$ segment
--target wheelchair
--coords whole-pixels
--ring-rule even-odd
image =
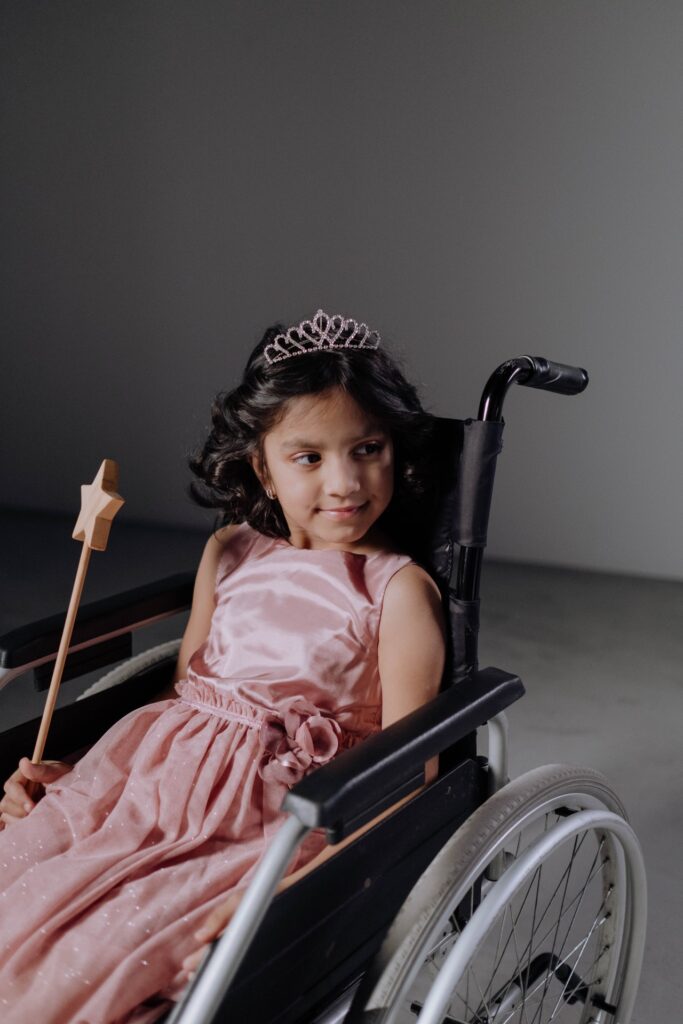
[[[525,694],[521,680],[510,672],[478,666],[479,584],[497,458],[502,448],[504,398],[513,383],[569,395],[581,393],[589,381],[584,370],[524,355],[501,364],[487,380],[476,420],[436,419],[440,472],[438,500],[420,525],[420,550],[414,553],[439,584],[449,625],[447,660],[441,693],[429,703],[308,775],[290,790],[282,807],[289,813],[263,858],[228,929],[212,945],[183,996],[164,1019],[167,1024],[342,1024],[551,1024],[629,1024],[636,995],[646,930],[646,882],[641,850],[619,799],[597,771],[566,765],[545,765],[508,781],[506,708]],[[178,643],[172,642],[123,662],[70,705],[56,711],[45,756],[60,758],[94,741],[117,719],[164,689],[174,669]],[[132,631],[190,607],[193,575],[181,574],[81,608],[67,664],[71,677],[130,657]],[[37,687],[46,688],[63,620],[58,615],[0,637],[0,685],[32,669]],[[275,887],[310,829],[324,829],[329,844],[337,844],[415,790],[419,792],[296,884],[274,897]],[[7,776],[33,744],[39,721],[18,725],[1,735],[2,770]],[[439,754],[439,777],[424,788],[424,764]],[[478,731],[488,728],[488,756],[477,754]]]

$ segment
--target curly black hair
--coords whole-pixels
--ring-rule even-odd
[[[435,484],[435,465],[432,455],[433,417],[423,409],[415,387],[408,382],[387,349],[328,349],[272,364],[266,360],[263,349],[288,328],[279,322],[268,328],[248,359],[241,382],[235,389],[218,393],[212,407],[212,428],[201,449],[190,456],[189,467],[198,479],[189,485],[190,496],[201,506],[220,510],[217,526],[246,521],[253,528],[270,537],[289,538],[289,529],[277,500],[269,500],[248,459],[255,454],[263,460],[263,438],[285,414],[289,403],[300,396],[318,394],[337,388],[346,392],[390,433],[394,448],[394,493],[390,504],[377,522],[404,550],[408,550],[410,525],[418,509],[433,492]]]

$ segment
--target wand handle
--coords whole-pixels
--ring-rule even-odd
[[[82,593],[90,557],[91,550],[85,542],[82,547],[81,554],[61,639],[42,716],[41,724],[31,760],[33,764],[40,764],[58,695],[64,666]],[[25,788],[29,797],[34,800],[40,784],[29,780]]]
[[[75,622],[77,612],[82,593],[90,557],[91,550],[85,542],[83,545],[62,635],[53,671],[49,690],[44,709],[41,723],[32,758],[34,764],[40,763],[44,750],[48,733],[57,699],[63,670]]]

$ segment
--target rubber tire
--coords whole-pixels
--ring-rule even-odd
[[[151,648],[132,657],[107,673],[92,684],[75,699],[82,700],[120,684],[139,673],[167,659],[176,658],[180,648],[181,640],[176,639]]]
[[[577,810],[600,806],[628,820],[623,805],[604,777],[598,771],[564,764],[537,767],[509,783],[481,805],[454,834],[427,868],[407,897],[358,989],[345,1020],[346,1024],[383,1024],[390,1019],[396,1001],[403,998],[401,981],[416,956],[421,956],[420,943],[456,887],[462,887],[464,879],[480,876],[494,854],[496,845],[508,833],[547,804],[557,807],[568,805]]]

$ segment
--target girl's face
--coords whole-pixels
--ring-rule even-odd
[[[255,457],[252,464],[263,484],[273,492],[279,502],[290,530],[290,541],[296,547],[351,549],[373,540],[366,535],[390,502],[393,492],[393,445],[390,435],[345,392],[334,389],[317,395],[303,396],[292,400],[283,418],[264,438],[265,467],[259,466]]]

